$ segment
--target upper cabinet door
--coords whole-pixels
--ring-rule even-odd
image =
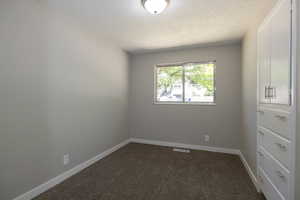
[[[276,104],[282,104],[289,105],[291,100],[290,101],[291,76],[290,78],[291,68],[291,4],[290,0],[284,0],[274,11],[270,21],[271,27],[271,44],[272,48],[271,53],[271,84],[272,88],[271,90],[272,96],[271,103]]]
[[[259,87],[259,103],[264,104],[271,103],[270,100],[268,90],[269,85],[270,87],[270,70],[271,42],[270,37],[271,31],[270,29],[271,27],[269,23],[265,23],[260,29],[258,33],[258,61]]]

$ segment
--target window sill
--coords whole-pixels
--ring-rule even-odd
[[[205,106],[216,106],[216,105],[215,101],[214,103],[200,103],[194,102],[190,103],[176,102],[153,102],[154,105],[190,105]]]

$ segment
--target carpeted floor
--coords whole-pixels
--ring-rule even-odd
[[[177,152],[173,152],[171,148],[131,143],[98,162],[45,193],[34,199],[37,200],[263,200],[264,198],[258,194],[238,156],[225,154],[201,151],[192,151],[189,154]]]

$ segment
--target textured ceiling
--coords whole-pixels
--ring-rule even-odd
[[[94,34],[104,36],[112,40],[116,43],[123,49],[127,51],[134,52],[177,47],[193,45],[193,46],[219,42],[240,40],[250,26],[257,22],[266,12],[276,0],[171,0],[169,6],[161,15],[155,16],[148,13],[144,10],[139,0],[48,0],[49,3],[53,9],[69,17]]]

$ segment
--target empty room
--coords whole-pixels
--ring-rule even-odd
[[[300,116],[300,72],[299,67],[300,51],[300,2],[296,0],[47,0],[0,0],[0,200],[300,200]]]

